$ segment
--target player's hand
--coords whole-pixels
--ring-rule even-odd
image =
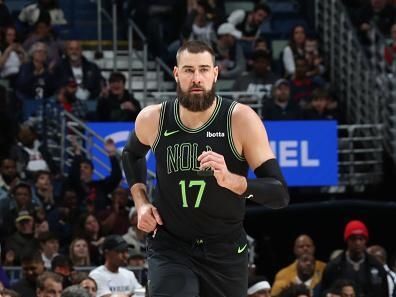
[[[138,222],[137,227],[141,230],[148,233],[153,232],[157,227],[157,225],[163,225],[162,219],[161,218],[156,207],[155,207],[151,204],[147,203],[142,205],[137,209],[138,217]]]
[[[197,158],[200,163],[200,170],[205,170],[207,167],[212,169],[218,185],[222,187],[226,188],[238,194],[242,194],[246,189],[246,178],[242,176],[237,175],[229,171],[225,161],[223,155],[217,153],[212,151],[205,151]]]

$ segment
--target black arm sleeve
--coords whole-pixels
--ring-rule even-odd
[[[135,131],[132,131],[129,136],[128,140],[123,150],[122,155],[122,162],[125,174],[128,184],[129,188],[138,183],[146,183],[147,175],[147,170],[146,161],[145,157],[150,148],[150,146],[145,145],[140,142],[135,133]]]
[[[256,168],[254,172],[257,178],[255,179],[247,179],[247,189],[243,195],[246,199],[250,199],[260,204],[273,208],[281,208],[287,206],[290,200],[288,191],[286,183],[280,169],[279,165],[275,159],[269,159],[258,167]]]

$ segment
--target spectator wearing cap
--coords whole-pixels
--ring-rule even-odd
[[[51,261],[58,255],[59,249],[59,241],[57,237],[55,234],[47,231],[47,232],[42,233],[38,238],[40,245],[41,255],[46,269],[50,269],[51,267]]]
[[[247,297],[270,297],[271,295],[270,296],[271,287],[267,279],[263,277],[256,276],[249,279],[248,284]]]
[[[14,254],[14,259],[11,264],[11,258],[7,259],[8,263],[6,264],[11,265],[9,264],[18,265],[20,262],[20,256],[30,251],[34,250],[38,250],[39,246],[38,240],[34,238],[34,219],[32,215],[26,210],[21,210],[18,214],[15,220],[16,231],[6,240],[5,248],[6,254],[9,253]]]
[[[323,273],[321,289],[323,294],[339,279],[345,279],[352,280],[356,285],[357,292],[356,297],[384,297],[388,296],[388,289],[386,272],[376,258],[366,252],[367,242],[369,238],[369,233],[367,227],[362,221],[356,220],[352,220],[345,226],[344,237],[347,247],[345,251],[328,263]]]
[[[246,68],[246,62],[242,47],[238,44],[237,40],[241,38],[242,33],[236,29],[234,25],[230,23],[222,23],[217,30],[218,39],[216,44],[214,48],[215,50],[217,64],[219,71],[220,78],[227,79],[234,79],[241,75]]]
[[[24,297],[36,297],[37,282],[37,278],[44,273],[45,269],[44,264],[42,260],[40,252],[37,250],[31,251],[21,256],[21,260],[22,278],[17,281],[16,283],[12,284],[11,289],[17,292]]]
[[[130,94],[125,88],[126,79],[123,73],[117,72],[113,72],[109,78],[109,84],[108,88],[103,91],[99,99],[97,107],[97,116],[99,121],[109,122],[120,121],[135,121],[137,116],[141,109],[139,101],[134,98],[133,94]]]
[[[253,69],[247,73],[245,73],[238,77],[235,81],[233,88],[234,91],[259,92],[266,92],[268,97],[272,89],[272,85],[276,82],[279,77],[271,71],[271,58],[267,51],[263,50],[257,50],[253,52],[252,59],[254,60],[252,65]]]
[[[97,297],[109,297],[113,294],[118,294],[133,295],[135,290],[142,287],[135,277],[134,273],[122,267],[127,265],[128,253],[128,246],[125,240],[120,235],[109,235],[105,240],[103,244],[103,250],[105,257],[105,264],[96,268],[90,272],[89,276],[95,280],[98,286]]]
[[[263,118],[266,120],[299,120],[302,116],[302,112],[300,107],[296,103],[291,100],[290,95],[290,84],[288,80],[284,79],[279,79],[274,83],[272,90],[272,97],[264,102],[264,107]]]
[[[103,79],[99,67],[94,63],[90,61],[83,55],[80,41],[75,40],[71,40],[66,43],[65,53],[67,55],[57,64],[54,70],[55,75],[59,80],[62,86],[64,86],[71,81],[75,82],[76,91],[74,92],[77,99],[82,100],[90,99],[94,100],[98,98],[101,88]]]

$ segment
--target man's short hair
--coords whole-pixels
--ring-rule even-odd
[[[252,60],[256,61],[262,59],[263,59],[269,62],[271,61],[271,57],[269,53],[266,51],[262,49],[257,49],[259,50],[255,50],[252,54]]]
[[[28,251],[22,254],[21,257],[21,263],[33,262],[44,263],[41,255],[40,251],[36,250],[28,250]]]
[[[72,285],[63,290],[61,297],[90,297],[90,295],[87,290],[78,285]]]
[[[177,52],[176,56],[177,64],[179,63],[179,58],[181,53],[184,51],[195,54],[207,52],[211,54],[213,62],[214,65],[215,63],[215,54],[213,49],[206,43],[202,41],[195,40],[191,40],[186,42],[181,46]]]
[[[70,268],[70,271],[73,267],[73,264],[69,257],[62,255],[58,255],[54,257],[51,262],[51,270],[54,271],[55,271],[56,268],[61,267],[66,267]]]
[[[263,3],[257,3],[254,7],[254,12],[255,12],[259,10],[264,10],[269,16],[271,13],[271,9],[267,4]]]
[[[28,189],[28,190],[31,196],[32,194],[32,190],[30,184],[27,183],[22,181],[22,182],[17,183],[14,187],[13,189],[12,187],[12,193],[14,196],[18,188],[24,188]]]
[[[94,167],[92,160],[91,160],[87,158],[83,158],[80,162],[80,164],[86,164],[90,166],[93,171]]]
[[[37,288],[43,290],[45,287],[45,282],[49,279],[61,284],[63,283],[63,277],[60,275],[56,273],[48,271],[45,272],[38,276],[36,286],[37,284]]]
[[[38,241],[41,243],[46,243],[47,241],[54,240],[59,240],[59,238],[52,232],[47,231],[49,232],[44,232],[39,235],[38,237]]]

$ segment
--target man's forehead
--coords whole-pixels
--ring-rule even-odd
[[[206,66],[213,67],[213,59],[212,55],[208,52],[196,53],[191,53],[187,51],[182,51],[180,54],[178,63],[178,67],[187,67],[185,66],[192,67],[204,67]]]

